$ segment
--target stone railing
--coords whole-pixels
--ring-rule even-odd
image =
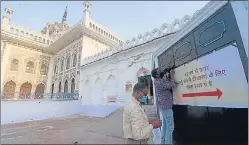
[[[2,93],[1,96],[1,100],[78,100],[79,98],[79,94],[77,93],[62,93],[64,92],[58,93],[36,93],[32,94],[28,93],[23,93],[17,92],[15,93]]]
[[[127,40],[127,41],[116,48],[107,48],[107,49],[88,57],[84,58],[82,64],[82,66],[86,65],[90,63],[107,57],[119,52],[123,50],[126,50],[132,47],[145,43],[154,39],[168,34],[173,33],[182,28],[195,16],[198,11],[197,11],[191,19],[191,17],[187,15],[185,16],[180,20],[176,19],[172,24],[164,24],[159,28],[160,29],[156,28],[151,31],[144,33],[143,35],[141,34],[137,37],[132,38],[131,40]]]
[[[35,32],[31,30],[29,30],[21,26],[14,24],[10,24],[8,27],[8,29],[4,31],[7,31],[13,34],[14,35],[28,39],[32,40],[39,43],[46,45],[49,45],[53,43],[52,39],[48,36],[47,36],[44,34],[37,32]]]

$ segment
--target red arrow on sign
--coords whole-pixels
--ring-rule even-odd
[[[216,91],[209,92],[205,92],[193,93],[188,93],[181,95],[184,97],[195,97],[210,96],[210,97],[213,96],[217,96],[219,100],[220,98],[221,97],[223,93],[217,88],[216,87]]]

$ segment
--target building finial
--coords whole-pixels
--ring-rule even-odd
[[[90,13],[90,8],[91,4],[89,0],[85,0],[84,4],[85,8],[84,6],[84,11],[89,11]]]
[[[9,16],[11,18],[12,13],[13,15],[13,11],[11,7],[10,6],[4,9],[5,13],[6,11],[7,16]]]
[[[62,23],[66,23],[67,19],[66,21],[67,15],[67,7],[68,7],[67,5],[62,19]]]
[[[84,17],[85,21],[88,21],[90,17],[90,8],[91,4],[89,0],[86,0],[84,3],[84,7],[85,19]]]
[[[5,30],[8,29],[8,26],[11,19],[11,15],[13,14],[13,11],[11,7],[10,6],[4,9],[4,10],[6,14],[6,15],[3,16],[3,21],[2,22],[1,29]]]

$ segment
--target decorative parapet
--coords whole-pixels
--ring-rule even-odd
[[[112,41],[121,44],[119,43],[123,43],[123,38],[122,38],[110,30],[106,27],[102,25],[97,23],[97,22],[92,19],[90,21],[89,19],[89,24],[84,25],[86,26],[90,29],[94,31],[99,33],[101,35],[107,38],[112,40]]]
[[[98,60],[103,59],[121,51],[129,49],[129,48],[137,46],[145,43],[154,39],[168,34],[173,33],[182,28],[192,19],[195,17],[196,13],[195,13],[191,19],[191,17],[187,15],[185,16],[180,20],[176,19],[172,24],[168,24],[164,23],[159,29],[157,28],[156,28],[151,31],[147,32],[142,35],[143,34],[138,35],[138,37],[134,37],[130,40],[128,40],[124,43],[122,43],[119,47],[115,48],[107,48],[107,49],[88,57],[84,58],[82,63],[82,67],[83,66]]]
[[[30,30],[24,27],[20,26],[16,24],[9,24],[6,30],[5,31],[17,36],[31,40],[32,40],[36,42],[40,43],[44,45],[49,45],[53,43],[53,41],[50,37],[39,32],[36,32],[32,30]]]

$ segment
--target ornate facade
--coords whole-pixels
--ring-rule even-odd
[[[48,23],[46,27],[40,32],[33,31],[21,26],[11,23],[11,16],[13,12],[12,7],[5,8],[6,13],[3,17],[1,32],[1,87],[3,94],[8,94],[8,99],[21,99],[26,96],[31,94],[46,93],[77,93],[79,89],[79,78],[80,72],[79,68],[83,58],[87,57],[111,47],[116,47],[123,43],[123,39],[119,36],[110,31],[110,30],[94,21],[90,16],[90,2],[86,0],[83,20],[71,27],[69,27],[66,20],[67,16],[67,7],[64,13],[61,23],[55,22],[52,24]]]

